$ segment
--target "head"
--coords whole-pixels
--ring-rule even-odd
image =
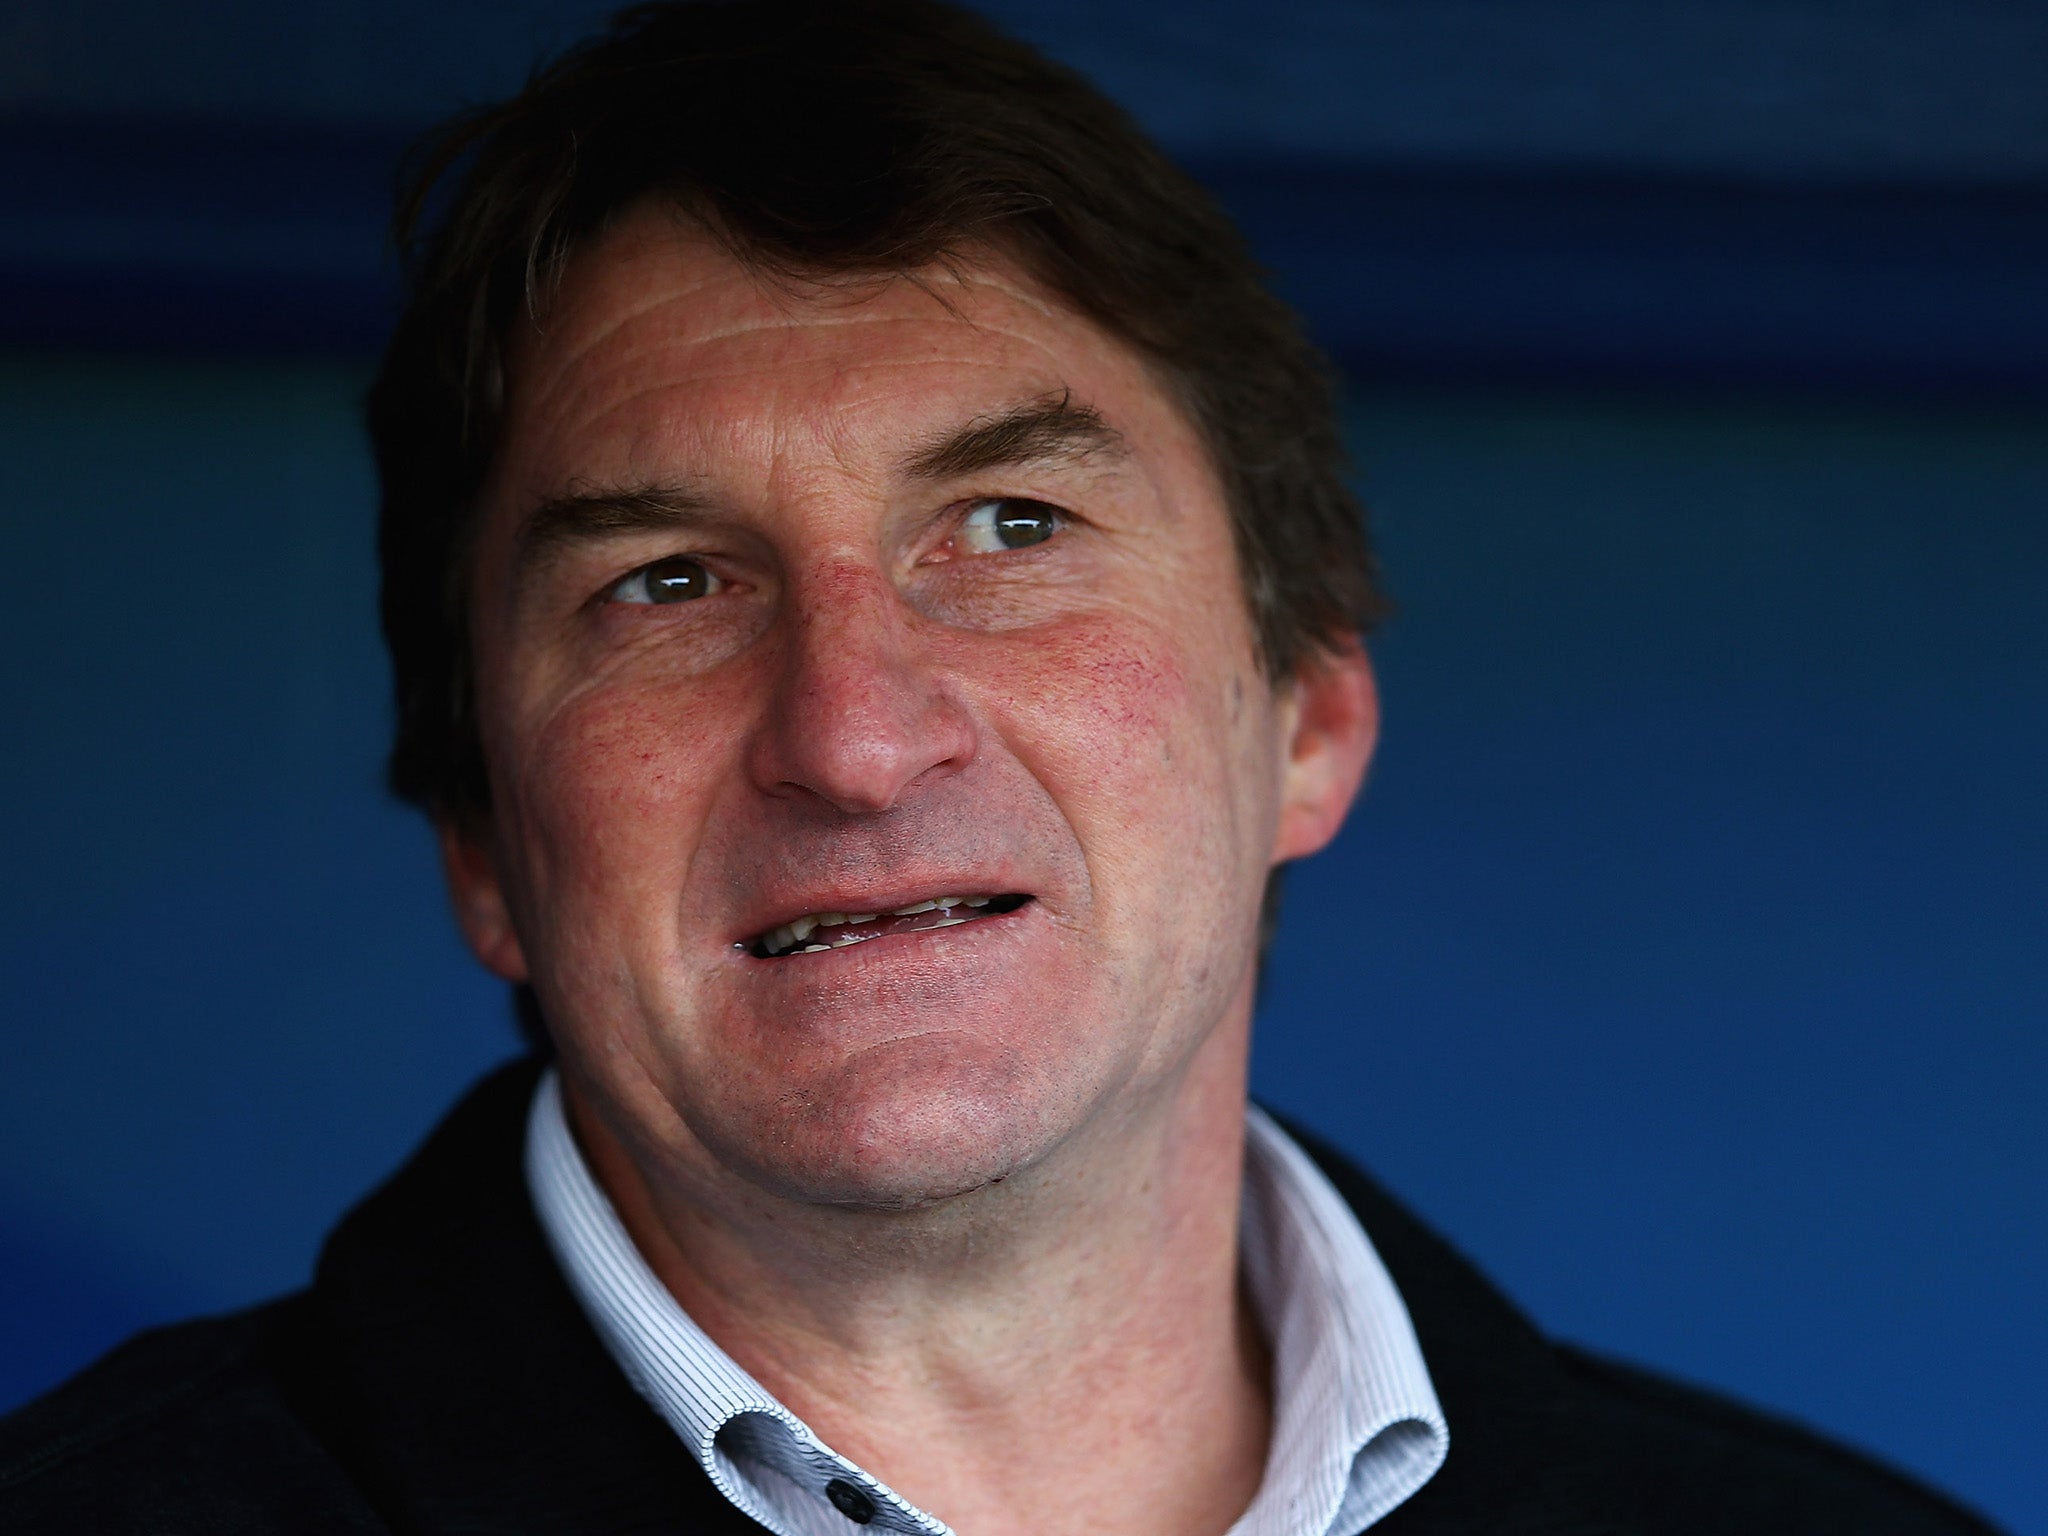
[[[1028,1165],[1110,1107],[1169,1092],[1193,1057],[1246,1014],[1270,871],[1330,837],[1362,774],[1374,720],[1359,636],[1381,609],[1320,363],[1208,200],[1088,86],[961,13],[913,0],[646,7],[427,148],[404,219],[414,291],[369,403],[385,496],[380,541],[400,718],[391,781],[439,823],[463,926],[484,962],[537,997],[568,1074],[629,1139],[806,1199],[904,1204],[944,1197]],[[876,913],[819,953],[809,918]],[[979,904],[888,915],[952,896]]]

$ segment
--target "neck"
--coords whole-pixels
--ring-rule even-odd
[[[838,1451],[967,1536],[1109,1530],[1221,1534],[1251,1501],[1263,1472],[1270,1418],[1269,1360],[1238,1279],[1237,1249],[1249,996],[1171,1080],[1139,1103],[1093,1117],[1038,1163],[999,1183],[913,1211],[788,1208],[764,1197],[710,1202],[680,1196],[658,1169],[642,1167],[565,1077],[565,1097],[587,1157],[651,1268],[706,1333]]]

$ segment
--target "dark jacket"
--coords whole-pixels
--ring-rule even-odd
[[[586,1322],[547,1250],[523,1186],[521,1146],[535,1066],[522,1062],[477,1087],[396,1177],[349,1216],[329,1240],[310,1290],[246,1312],[142,1335],[50,1395],[0,1421],[0,1529],[6,1532],[236,1536],[240,1533],[576,1533],[762,1533],[717,1493],[664,1423],[638,1398]],[[1376,1536],[1562,1536],[1566,1533],[1913,1536],[1989,1532],[1989,1525],[1902,1477],[1796,1429],[1721,1400],[1546,1340],[1460,1257],[1335,1153],[1303,1139],[1359,1216],[1407,1302],[1452,1433],[1451,1456],[1432,1482],[1375,1528]]]

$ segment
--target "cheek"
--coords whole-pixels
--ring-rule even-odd
[[[1214,901],[1194,900],[1199,889],[1228,904],[1230,883],[1242,879],[1247,851],[1258,844],[1269,794],[1247,745],[1245,712],[1231,703],[1246,698],[1247,686],[1221,645],[1200,648],[1160,626],[1107,617],[1064,624],[1032,650],[1030,664],[1005,688],[1008,744],[1057,801],[1081,841],[1097,894],[1111,920],[1155,921],[1160,908],[1213,907]]]
[[[1175,757],[1175,737],[1191,709],[1186,669],[1164,637],[1138,625],[1089,620],[1065,624],[1052,632],[1051,643],[1032,648],[1022,678],[1010,689],[1016,714],[1033,722],[1031,739],[1062,755],[1094,760],[1115,777],[1159,772]]]
[[[622,674],[593,682],[519,720],[490,744],[494,792],[527,868],[531,913],[552,925],[594,911],[600,897],[614,911],[642,911],[652,920],[673,922],[680,872],[686,867],[739,737],[734,714],[744,693],[739,679],[662,678]],[[620,894],[651,891],[661,898],[651,903],[621,903]]]

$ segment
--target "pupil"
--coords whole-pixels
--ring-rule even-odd
[[[1028,503],[1008,503],[1019,510],[1006,511],[997,517],[996,524],[999,539],[1006,548],[1019,548],[1042,542],[1053,534],[1054,525],[1052,517],[1044,510],[1034,508]]]
[[[662,604],[693,599],[705,595],[707,587],[707,573],[699,562],[678,557],[659,562],[647,568],[646,577],[647,592],[652,602]]]

